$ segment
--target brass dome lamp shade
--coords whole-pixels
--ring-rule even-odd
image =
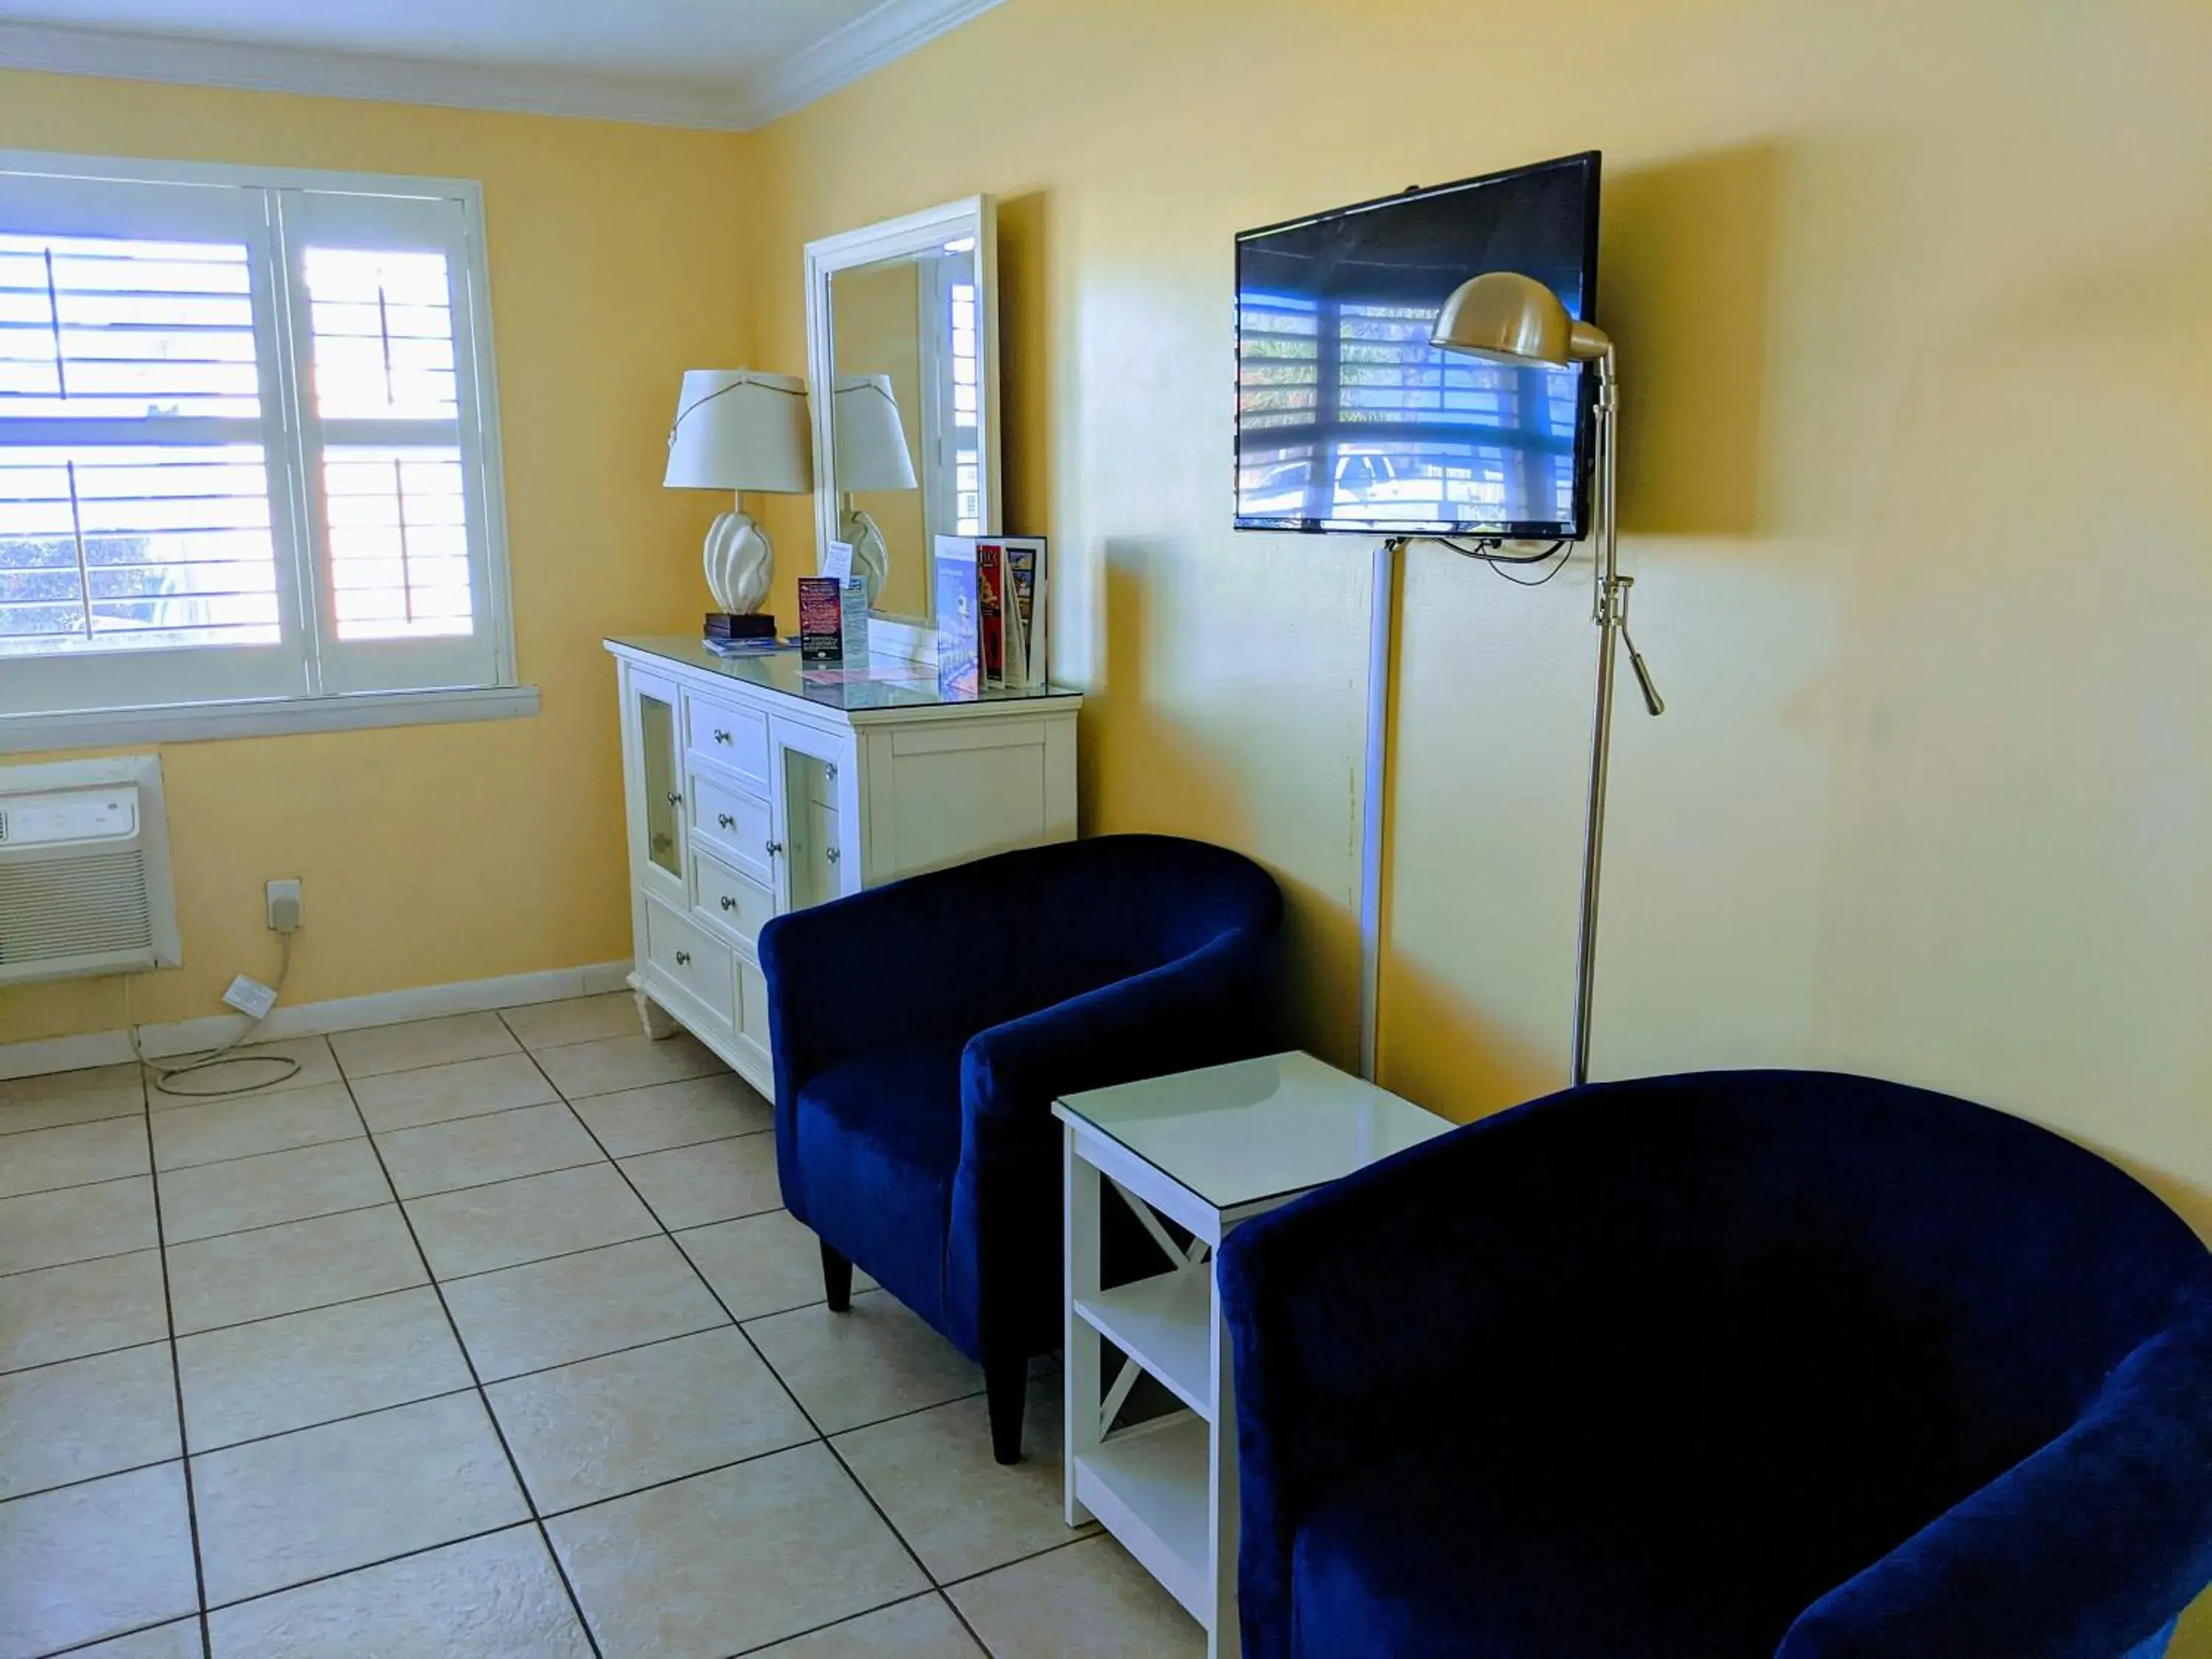
[[[1448,300],[1431,331],[1431,343],[1437,349],[1510,365],[1540,363],[1559,366],[1586,361],[1602,361],[1611,350],[1610,338],[1594,325],[1572,319],[1558,297],[1548,287],[1517,272],[1500,271],[1480,275],[1462,284]]]
[[[1617,391],[1614,351],[1610,337],[1593,324],[1573,319],[1552,289],[1521,273],[1493,270],[1461,284],[1446,302],[1431,329],[1431,343],[1437,349],[1514,367],[1596,365],[1594,620],[1600,632],[1577,948],[1571,1073],[1575,1086],[1588,1082],[1599,895],[1612,722],[1616,638],[1625,642],[1649,713],[1656,717],[1665,708],[1640,654],[1627,635],[1628,602],[1632,580],[1617,570]]]

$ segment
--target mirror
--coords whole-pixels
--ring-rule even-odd
[[[989,197],[977,197],[807,245],[807,313],[817,549],[836,539],[854,544],[854,575],[870,583],[871,643],[879,652],[929,660],[934,653],[933,564],[935,535],[1000,533],[994,214]]]

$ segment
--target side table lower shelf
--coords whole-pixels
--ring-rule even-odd
[[[1120,1432],[1075,1460],[1072,1484],[1076,1500],[1114,1534],[1202,1624],[1210,1618],[1208,1452],[1209,1425],[1195,1415],[1181,1413]]]

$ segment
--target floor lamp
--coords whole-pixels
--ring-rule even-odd
[[[1577,1087],[1588,1082],[1601,875],[1617,640],[1626,643],[1644,701],[1651,716],[1662,714],[1665,706],[1626,629],[1632,578],[1620,573],[1617,563],[1617,381],[1613,343],[1595,325],[1571,319],[1559,297],[1546,285],[1517,273],[1501,271],[1478,276],[1461,286],[1447,301],[1433,328],[1431,343],[1440,349],[1510,366],[1597,364],[1594,620],[1600,630],[1578,930],[1571,1077]]]

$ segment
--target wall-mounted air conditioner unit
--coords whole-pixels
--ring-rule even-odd
[[[177,966],[181,962],[159,758],[147,756],[0,768],[0,984]]]

